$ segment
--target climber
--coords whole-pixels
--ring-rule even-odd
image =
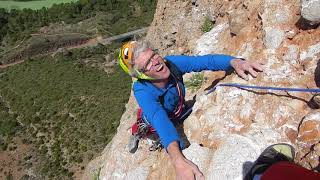
[[[181,140],[172,122],[181,117],[184,113],[184,105],[185,87],[183,83],[182,75],[189,72],[199,72],[203,70],[210,70],[215,71],[222,70],[226,71],[233,68],[238,75],[243,79],[248,80],[248,73],[255,78],[262,69],[261,63],[252,63],[240,58],[236,58],[231,56],[225,55],[212,54],[200,56],[187,56],[183,55],[167,56],[163,58],[151,47],[149,42],[145,41],[131,41],[126,43],[121,47],[119,55],[119,63],[123,70],[131,76],[137,79],[133,84],[133,89],[134,95],[142,111],[143,121],[151,125],[159,136],[161,142],[168,154],[175,169],[177,179],[194,179],[195,177],[203,179],[203,174],[194,163],[184,157],[181,150],[184,149],[184,144]]]

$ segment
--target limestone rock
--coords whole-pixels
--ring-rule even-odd
[[[201,36],[201,23],[205,17],[208,11],[206,2],[201,2],[195,1],[194,3],[190,3],[190,1],[183,2],[179,2],[172,0],[166,1],[159,1],[157,7],[152,24],[147,35],[146,39],[150,40],[154,46],[158,48],[164,55],[170,54],[171,50],[174,50],[174,52],[178,52],[177,47],[190,43],[196,39]],[[189,46],[185,48],[190,49]],[[163,28],[157,28],[161,26]]]
[[[318,39],[318,43],[314,44],[312,44],[303,50],[302,51],[300,54],[300,61],[303,67],[303,69],[307,72],[305,73],[310,73],[315,74],[316,77],[319,72],[317,72],[318,63],[320,58],[320,36]],[[318,84],[317,79],[314,79]]]
[[[130,171],[129,171],[124,179],[129,180],[130,180],[134,178],[136,180],[142,180],[147,179],[149,173],[149,169],[144,167],[137,167],[137,168]]]
[[[208,168],[210,171],[207,176],[208,179],[220,180],[224,180],[243,179],[244,175],[251,167],[253,163],[257,158],[259,156],[260,150],[250,139],[237,135],[232,135],[225,140],[225,141],[214,154],[214,155]]]
[[[320,23],[320,0],[302,0],[301,9],[301,14],[303,18],[311,22],[311,24],[315,24]]]
[[[264,43],[266,47],[266,48],[273,49],[277,49],[281,44],[285,36],[285,34],[282,30],[270,27],[266,27],[265,30],[265,34]]]
[[[302,51],[300,55],[300,59],[303,61],[309,58],[311,58],[316,59],[318,54],[319,57],[320,55],[320,42],[317,42],[319,43],[313,45],[307,48],[309,49],[306,51]],[[320,38],[319,39],[320,41]]]
[[[246,13],[246,11],[242,10],[238,10],[240,11],[234,11],[229,14],[229,17],[230,31],[233,35],[238,35],[242,29],[246,26],[246,23],[248,19],[248,17]]]
[[[299,132],[297,140],[301,145],[310,146],[320,141],[320,112],[319,110],[309,114],[303,118],[300,126],[299,127]]]
[[[263,22],[265,26],[271,25],[276,26],[285,24],[289,22],[290,18],[290,11],[287,3],[283,2],[282,0],[270,1],[266,0],[265,2],[264,0],[264,12],[262,15]]]
[[[218,41],[220,33],[224,31],[229,25],[226,23],[222,23],[224,24],[220,24],[215,27],[210,31],[201,36],[197,42],[197,45],[195,49],[195,54],[203,55],[205,54],[214,53],[212,52],[217,53],[220,51],[221,51],[219,47]]]
[[[299,130],[297,140],[297,144],[300,148],[300,151],[298,151],[297,156],[297,160],[300,160],[300,164],[307,168],[311,168],[311,169],[315,168],[319,166],[319,161],[320,147],[319,149],[320,143],[320,110],[317,110],[310,113],[303,118],[300,127],[299,125]]]
[[[184,155],[190,160],[196,164],[197,164],[198,168],[204,173],[206,173],[207,166],[210,162],[210,160],[212,156],[212,152],[209,148],[205,147],[203,147],[195,143],[192,143],[188,148],[183,151]]]
[[[289,44],[288,49],[287,53],[284,56],[283,58],[284,60],[289,62],[293,64],[296,64],[297,63],[299,50],[297,45],[290,45]]]

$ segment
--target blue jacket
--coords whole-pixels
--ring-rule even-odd
[[[140,80],[136,81],[133,85],[133,89],[135,97],[140,107],[142,108],[143,114],[151,125],[154,127],[160,138],[161,142],[164,146],[165,150],[171,142],[176,141],[179,143],[181,149],[183,149],[184,145],[179,136],[176,129],[171,121],[167,115],[174,110],[178,103],[179,99],[178,92],[176,88],[174,79],[170,75],[169,83],[163,88],[158,88],[149,81],[145,80]],[[224,55],[215,55],[193,56],[187,56],[179,55],[177,56],[167,56],[163,59],[165,59],[176,65],[177,68],[181,71],[182,75],[189,72],[199,72],[203,70],[211,70],[215,71],[220,70],[224,70],[226,71],[232,69],[230,62],[235,57]],[[185,96],[185,88],[183,84],[183,92],[183,96]],[[159,98],[161,96],[163,97],[163,101],[161,104]]]

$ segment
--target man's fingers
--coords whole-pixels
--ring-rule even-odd
[[[246,80],[248,80],[248,78],[244,71],[243,70],[239,70],[237,71],[236,71],[238,75],[242,78]]]
[[[192,166],[193,173],[195,174],[196,180],[204,180],[204,176],[202,172],[199,170],[198,166],[194,165],[195,166]]]
[[[195,165],[192,161],[188,161],[188,163],[191,167],[194,173],[198,172],[198,173],[202,174],[202,173],[196,164]]]
[[[257,73],[251,66],[249,69],[248,67],[248,71],[253,77],[257,77],[258,74]]]
[[[262,72],[263,71],[263,67],[261,66],[264,64],[260,63],[258,63],[256,62],[252,64],[252,67],[257,70]]]
[[[242,78],[246,80],[249,80],[248,75],[246,74],[247,72],[251,74],[253,78],[254,77],[257,77],[258,73],[258,72],[262,72],[264,68],[262,67],[263,63],[257,62],[240,61],[237,61],[237,59],[233,61],[232,65],[237,74]]]
[[[196,171],[195,174],[196,180],[204,180],[204,176],[202,172],[198,169],[197,173]]]
[[[202,173],[199,175],[196,174],[195,178],[196,176],[196,180],[204,180],[205,179],[203,174]]]

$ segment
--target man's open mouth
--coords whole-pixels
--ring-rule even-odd
[[[156,70],[157,72],[162,71],[163,67],[164,69],[164,64],[162,63],[160,63],[157,68]]]

